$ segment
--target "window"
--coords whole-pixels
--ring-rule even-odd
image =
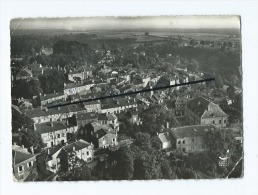
[[[185,140],[184,141],[183,139],[182,144],[185,144]]]
[[[113,138],[113,142],[115,142],[115,138]]]
[[[194,141],[196,140],[192,139],[192,143],[194,143]]]
[[[87,155],[89,155],[89,151],[87,151]]]
[[[221,120],[219,120],[219,124],[221,124]]]
[[[224,123],[227,123],[227,120],[224,120]]]
[[[18,172],[22,172],[23,170],[23,166],[19,166],[18,168]]]
[[[215,124],[215,121],[213,119],[212,123]]]
[[[31,167],[33,165],[32,162],[29,162],[28,165],[28,167]]]
[[[178,141],[178,144],[181,144],[181,141]]]

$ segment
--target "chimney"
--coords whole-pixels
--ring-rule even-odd
[[[73,147],[73,151],[75,151],[75,147]]]
[[[37,130],[36,125],[36,123],[34,123],[34,130],[36,131]]]
[[[169,122],[167,122],[166,125],[167,128],[169,128]]]
[[[66,83],[64,83],[64,86],[66,86]]]
[[[200,106],[201,102],[198,102],[198,106]]]
[[[53,125],[53,121],[51,121],[51,127],[55,126]]]
[[[22,129],[18,128],[18,132]]]
[[[50,149],[48,147],[47,152],[49,156],[50,153]]]
[[[22,145],[22,148],[24,148],[24,145]]]
[[[30,148],[32,154],[34,155],[34,147],[32,145]]]
[[[15,142],[12,144],[17,145],[17,143]]]

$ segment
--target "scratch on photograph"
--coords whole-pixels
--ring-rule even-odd
[[[241,18],[237,16],[157,16],[135,17],[110,17],[57,18],[15,18],[10,21],[11,51],[11,65],[12,131],[12,171],[14,181],[49,181],[130,180],[220,179],[242,178],[244,174],[243,159],[243,124],[241,38]]]

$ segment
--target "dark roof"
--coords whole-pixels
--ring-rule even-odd
[[[119,113],[118,115],[117,113],[118,120],[123,120],[130,119],[130,118],[129,114],[125,113]]]
[[[65,126],[64,122],[59,121],[56,121],[52,122],[48,122],[39,124],[35,124],[36,130],[37,131],[41,134],[45,133],[52,132],[60,130],[62,130],[66,129],[66,124]]]
[[[109,132],[105,130],[101,128],[102,129],[100,129],[95,133],[95,137],[99,139],[100,138],[101,138],[107,134]]]
[[[175,104],[184,104],[189,101],[189,98],[182,96],[178,96],[176,100]]]
[[[41,95],[39,96],[41,101],[42,101],[53,98],[57,97],[64,96],[64,94],[59,92],[55,93]]]
[[[66,86],[65,84],[64,89],[68,89],[75,88],[83,86],[91,85],[94,84],[92,80],[88,81],[86,81],[79,83],[66,83]]]
[[[77,121],[84,120],[89,120],[98,119],[98,117],[95,113],[91,112],[93,113],[85,113],[77,114]]]
[[[52,156],[53,155],[63,147],[61,144],[56,146],[51,150],[50,149],[50,154],[49,152],[48,156]]]
[[[108,113],[101,113],[100,115],[99,113],[98,120],[108,120],[109,121],[117,119],[116,115]]]
[[[83,102],[84,105],[89,105],[100,104],[100,102],[96,100],[92,101],[86,102]]]
[[[63,149],[69,153],[73,151],[73,149],[74,147],[76,152],[77,151],[87,147],[91,145],[91,144],[81,139],[80,140],[70,144],[63,147]]]
[[[110,102],[101,105],[101,108],[104,109],[115,108],[120,107],[133,105],[137,104],[137,102],[133,100],[131,100],[124,98],[119,98],[118,100],[108,101]]]
[[[71,104],[67,106],[70,112],[74,112],[81,111],[85,110],[85,106],[84,108],[83,104],[79,103],[75,104]]]
[[[208,106],[210,102],[204,98],[202,97],[199,97],[195,98],[187,103],[187,105],[188,109],[189,109],[200,117],[201,117]]]
[[[35,117],[46,116],[58,114],[65,113],[69,113],[70,111],[67,106],[63,106],[54,108],[45,109],[47,108],[41,109],[41,107],[37,108],[29,109],[25,111],[25,113],[28,117],[33,118]]]
[[[28,76],[32,77],[32,73],[31,70],[27,69],[29,68],[25,68],[21,70],[21,71],[16,75],[21,77],[22,76]]]
[[[14,155],[13,158],[14,158],[14,162],[13,162],[15,165],[27,160],[34,157],[34,155],[28,152],[29,151],[25,148],[23,148],[19,146],[12,146],[12,150]]]
[[[202,136],[207,132],[213,130],[215,130],[215,127],[212,125],[194,125],[190,126],[185,126],[171,129],[175,137],[177,138],[194,137]]]

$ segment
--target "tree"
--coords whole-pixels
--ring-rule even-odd
[[[40,133],[38,131],[34,131],[32,128],[28,128],[26,132],[23,133],[25,134],[23,134],[21,143],[27,148],[33,147],[33,149],[35,152],[36,153],[40,152],[44,145],[42,141],[42,139]]]
[[[213,160],[218,160],[219,158],[219,156],[221,156],[225,155],[226,151],[229,150],[231,154],[232,153],[236,150],[236,142],[234,138],[232,130],[219,129],[215,129],[215,130],[207,132],[204,138],[205,142],[205,144],[208,150],[210,155]]]
[[[111,174],[113,179],[122,180],[129,180],[133,178],[134,166],[134,160],[133,153],[129,147],[122,147],[124,148],[120,148],[116,151],[110,153],[109,158],[109,162],[111,165],[112,169]]]
[[[199,62],[198,64],[197,60],[191,60],[188,65],[187,68],[187,70],[194,72],[198,72],[199,68]]]
[[[238,77],[236,75],[233,75],[229,76],[229,81],[232,86],[236,86],[238,82]]]
[[[235,88],[234,87],[230,85],[227,89],[227,93],[230,99],[234,99],[236,94],[235,92]]]
[[[220,75],[216,75],[215,78],[215,84],[217,88],[222,88],[224,84],[223,83],[222,77]]]
[[[150,141],[151,139],[150,134],[146,133],[139,132],[135,134],[135,138],[136,138],[135,144],[143,149],[147,149],[151,147],[151,141]]]
[[[13,95],[18,98],[23,97],[25,98],[32,99],[33,96],[37,95],[42,92],[42,89],[40,88],[40,84],[38,80],[32,79],[29,81],[23,80],[19,80],[14,83],[14,87],[12,89],[12,95]]]

